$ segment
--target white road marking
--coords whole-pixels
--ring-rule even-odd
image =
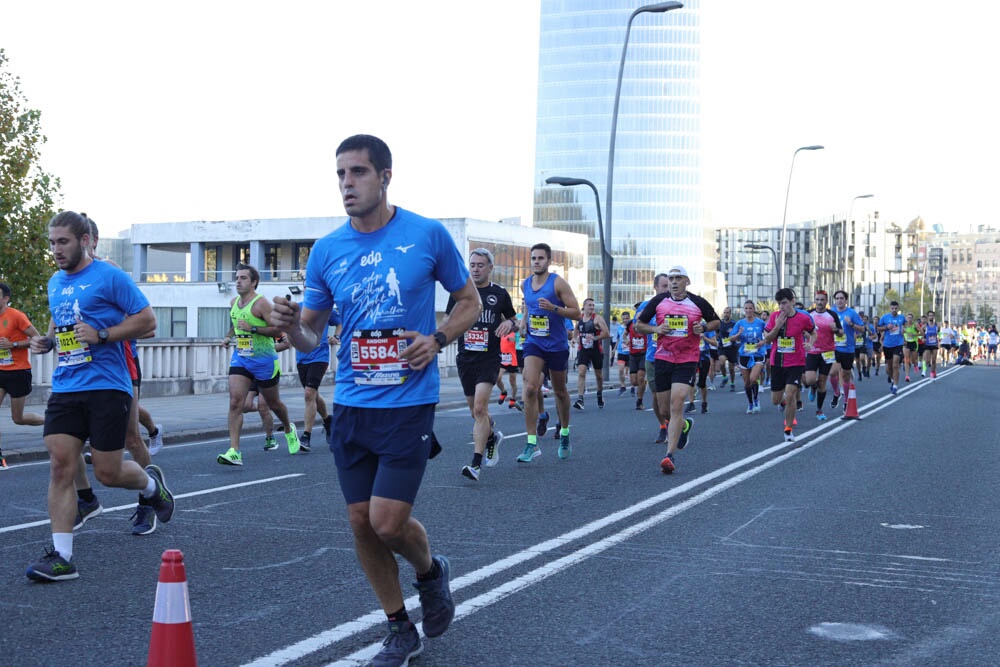
[[[174,499],[182,499],[231,490],[261,484],[269,483],[304,476],[304,473],[295,473],[271,478],[250,481],[181,494],[176,494]],[[47,519],[38,521],[9,526],[0,528],[0,534],[47,525],[51,522]],[[134,502],[126,505],[104,508],[103,513],[126,510],[133,510],[136,506]]]
[[[651,517],[551,562],[458,605],[456,609],[456,620],[488,606],[512,594],[591,557],[679,514],[738,484],[862,422],[858,420],[834,420],[825,422],[798,437],[797,447],[703,491],[678,505],[670,507]],[[452,580],[452,593],[564,546],[709,482],[788,448],[789,443],[781,443],[621,510]],[[243,667],[277,667],[302,658],[385,622],[384,612],[375,610],[348,622],[317,634],[248,663]],[[371,659],[381,648],[381,641],[329,664],[339,667],[354,667]],[[874,414],[889,406],[900,395],[925,388],[932,383],[923,381],[909,386],[895,396],[887,395],[865,405],[863,414]],[[419,605],[419,596],[412,596],[403,602],[408,609]],[[813,433],[822,433],[808,443],[802,441]]]

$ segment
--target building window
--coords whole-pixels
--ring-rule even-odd
[[[307,266],[308,260],[312,247],[312,243],[297,243],[294,245],[293,262],[293,270],[299,275],[293,276],[293,279],[303,280]]]
[[[235,275],[237,265],[241,264],[250,265],[250,248],[248,244],[233,245],[233,271]]]
[[[264,249],[264,271],[261,272],[262,276],[262,280],[280,280],[280,244],[265,244]]]
[[[188,336],[187,331],[187,309],[184,307],[152,307],[157,320],[157,326],[155,334],[157,338],[185,338]]]
[[[223,281],[222,275],[221,260],[222,251],[221,246],[207,246],[204,250],[204,272],[203,281],[208,282],[219,282]]]
[[[198,337],[203,338],[223,338],[229,330],[232,324],[230,317],[230,308],[210,307],[198,308]]]

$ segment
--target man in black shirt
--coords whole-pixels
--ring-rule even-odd
[[[503,438],[502,432],[494,430],[487,406],[500,369],[500,340],[518,326],[511,298],[506,289],[491,282],[490,277],[493,267],[493,255],[485,247],[472,250],[469,260],[470,275],[478,290],[483,307],[477,322],[458,339],[459,350],[456,362],[464,394],[475,422],[473,431],[474,451],[472,463],[463,467],[462,474],[473,481],[478,481],[485,452],[486,466],[494,466],[498,461],[499,446]],[[445,312],[451,313],[453,302],[450,298]]]

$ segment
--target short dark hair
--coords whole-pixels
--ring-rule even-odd
[[[548,259],[551,259],[552,255],[552,251],[550,246],[545,243],[537,243],[530,248],[530,252],[532,253],[536,250],[543,250],[546,254]]]
[[[81,240],[83,235],[91,235],[92,231],[90,226],[91,222],[85,215],[69,210],[64,210],[57,214],[48,223],[49,228],[60,227],[68,228],[78,240]]]
[[[358,134],[349,137],[341,142],[336,151],[337,156],[347,151],[367,150],[369,159],[377,172],[392,168],[392,158],[390,149],[384,141],[372,135]]]
[[[234,273],[244,270],[248,271],[254,287],[256,289],[259,284],[260,276],[258,270],[254,267],[248,264],[240,263],[235,267]]]
[[[748,300],[744,302],[743,306],[749,305],[753,306],[756,311],[756,305],[752,300]]]
[[[899,306],[899,302],[894,300],[890,302],[890,306]]]
[[[594,303],[594,299],[590,297],[588,297],[584,299],[583,303],[585,304],[589,301]]]
[[[658,284],[660,279],[662,278],[666,278],[668,277],[666,273],[659,273],[654,276],[653,283],[654,289]]]
[[[5,297],[10,298],[12,294],[10,287],[6,283],[0,282],[0,293]]]
[[[795,301],[795,295],[792,289],[786,287],[778,290],[775,294],[775,302],[780,302],[783,300]]]
[[[847,299],[848,295],[846,291],[841,289],[836,291],[835,290],[834,297],[835,299],[838,295],[843,294],[845,299]]]

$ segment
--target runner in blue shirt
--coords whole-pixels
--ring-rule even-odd
[[[299,436],[300,452],[310,453],[311,449],[311,433],[317,413],[322,420],[324,431],[328,437],[332,420],[319,389],[329,367],[331,345],[340,345],[341,317],[335,306],[331,311],[327,327],[334,327],[334,332],[324,331],[315,349],[309,352],[295,351],[296,365],[300,383],[303,388],[305,405],[303,433]]]
[[[763,344],[765,320],[756,317],[755,306],[753,300],[747,300],[744,305],[745,318],[736,322],[730,334],[733,344],[739,344],[738,355],[739,365],[748,402],[747,414],[760,413],[759,398],[760,377],[765,368],[765,348]]]
[[[414,567],[423,615],[423,631],[429,638],[443,634],[453,620],[455,607],[450,591],[450,566],[446,557],[431,554],[426,530],[411,514],[431,448],[435,405],[439,399],[438,353],[475,323],[483,306],[456,244],[442,223],[389,204],[386,193],[392,177],[392,156],[384,141],[369,135],[355,135],[342,142],[336,151],[337,173],[344,207],[350,218],[345,224],[316,242],[308,260],[303,305],[276,296],[270,322],[287,332],[294,348],[312,351],[320,341],[335,302],[339,308],[347,341],[339,350],[331,443],[355,541],[355,551],[389,621],[389,634],[375,663],[402,664],[422,651],[421,637],[406,611],[394,555],[399,554]],[[456,300],[451,314],[436,328],[435,295],[437,282]]]
[[[107,486],[139,491],[152,505],[160,522],[170,521],[174,507],[173,497],[165,483],[162,472],[156,465],[141,466],[123,458],[133,388],[121,342],[144,336],[157,326],[150,303],[127,274],[106,262],[94,261],[87,252],[90,244],[90,225],[85,216],[72,211],[62,211],[49,222],[49,245],[59,269],[48,283],[49,308],[52,316],[46,336],[32,337],[31,348],[36,355],[56,351],[56,366],[52,378],[52,392],[45,413],[44,438],[50,461],[48,500],[53,543],[41,559],[27,568],[26,576],[36,581],[59,581],[79,577],[73,558],[73,528],[78,509],[74,480],[85,440],[90,439],[95,477]]]
[[[877,330],[883,333],[882,347],[885,359],[888,381],[890,385],[890,392],[895,395],[898,390],[898,383],[904,343],[903,330],[906,323],[906,317],[899,311],[899,303],[895,301],[890,301],[890,313],[883,314],[878,323]]]
[[[853,376],[853,365],[855,354],[857,335],[864,335],[864,326],[860,315],[852,308],[848,307],[848,294],[843,290],[837,290],[834,295],[835,306],[834,311],[840,320],[842,331],[834,336],[835,344],[835,362],[831,371],[831,378],[839,373],[839,386],[834,386],[834,399],[831,403],[831,407],[836,407],[841,388],[846,398]],[[844,410],[848,401],[844,400]],[[858,378],[860,380],[860,372]]]

